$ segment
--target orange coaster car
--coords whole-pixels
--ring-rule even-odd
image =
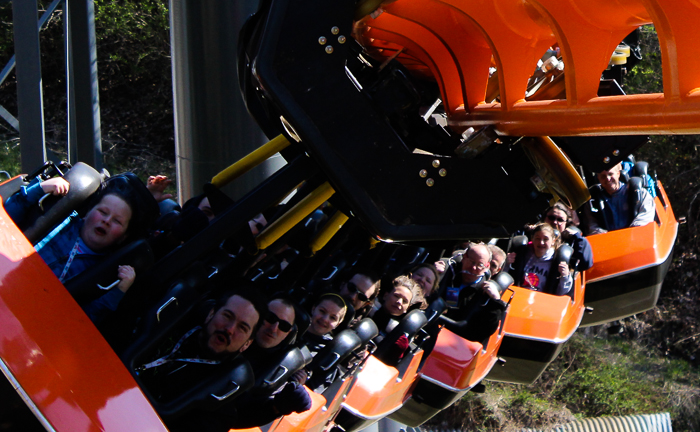
[[[443,328],[438,335],[436,346],[426,361],[417,378],[415,387],[401,409],[389,416],[391,419],[410,426],[419,426],[458,400],[468,391],[481,382],[497,362],[497,353],[503,339],[503,324],[498,331],[491,336],[485,346],[477,342],[473,342],[460,337],[448,330]]]
[[[595,264],[587,273],[587,283],[584,304],[593,310],[584,316],[581,326],[591,326],[623,318],[652,308],[656,305],[663,280],[672,261],[672,254],[678,228],[678,224],[665,191],[661,184],[657,182],[658,193],[655,199],[656,214],[655,221],[645,226],[628,228],[587,237],[593,249]]]
[[[559,296],[533,291],[527,288],[512,286],[515,293],[505,320],[505,335],[497,355],[506,362],[502,366],[491,369],[486,379],[496,381],[527,384],[533,383],[556,357],[564,345],[578,328],[584,313],[584,296],[585,276],[579,274],[575,277],[571,295]]]

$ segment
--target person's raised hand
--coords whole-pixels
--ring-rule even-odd
[[[49,193],[53,195],[60,196],[65,196],[68,192],[70,188],[70,184],[64,179],[60,177],[55,177],[41,182],[41,187],[44,193]]]
[[[169,199],[173,197],[173,195],[164,193],[165,189],[172,183],[172,180],[168,179],[167,176],[162,175],[150,176],[147,181],[147,188],[155,198],[158,203],[166,199]]]

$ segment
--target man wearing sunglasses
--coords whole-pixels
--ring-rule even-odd
[[[268,304],[268,311],[264,316],[262,324],[255,337],[255,342],[260,348],[267,349],[273,348],[277,346],[288,336],[292,329],[295,318],[295,311],[293,305],[285,299],[280,298],[272,300]]]
[[[373,272],[366,270],[358,270],[346,281],[340,285],[339,293],[346,301],[352,305],[355,311],[355,319],[361,319],[368,315],[379,292],[379,276]]]
[[[293,342],[296,334],[295,321],[296,315],[293,303],[286,298],[275,298],[267,303],[268,311],[264,315],[261,326],[255,335],[255,342],[244,355],[248,360],[252,367],[256,377],[270,370],[274,365],[278,364],[282,355]],[[296,374],[272,396],[252,397],[245,397],[236,406],[237,413],[235,421],[228,425],[235,429],[251,428],[264,425],[281,416],[306,411],[311,408],[312,401],[303,384],[307,375],[302,369],[301,373]]]

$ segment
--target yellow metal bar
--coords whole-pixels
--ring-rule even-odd
[[[335,192],[328,182],[325,182],[298,203],[281,217],[272,223],[261,233],[256,238],[256,243],[259,249],[265,249],[280,238],[283,235],[300,222],[314,210],[330,198]]]
[[[221,188],[247,172],[273,155],[287,147],[291,143],[283,135],[279,135],[267,143],[252,152],[222,171],[212,178],[211,183],[218,188]]]
[[[331,238],[339,231],[349,218],[344,213],[337,211],[333,216],[314,237],[310,243],[312,255],[324,247]]]

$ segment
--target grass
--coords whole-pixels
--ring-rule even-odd
[[[482,395],[468,394],[454,406],[432,419],[428,424],[434,428],[459,428],[486,432],[495,431],[514,431],[529,427],[544,430],[581,418],[670,412],[674,430],[691,431],[700,429],[700,371],[684,361],[667,358],[647,349],[634,341],[588,334],[580,330],[536,383],[528,386],[487,382],[487,391]]]
[[[4,139],[0,140],[0,170],[5,171],[11,176],[14,176],[20,174],[20,152],[19,141],[16,137],[11,139]],[[6,180],[4,175],[0,177],[0,181]]]

